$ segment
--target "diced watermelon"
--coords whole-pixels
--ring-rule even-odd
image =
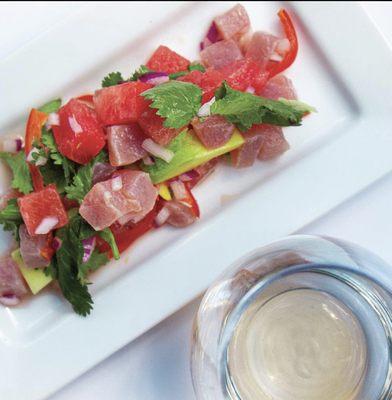
[[[230,64],[235,61],[243,58],[241,50],[238,45],[234,40],[230,39],[228,40],[219,41],[206,48],[200,52],[200,57],[203,64],[207,67],[212,67],[218,69]]]
[[[234,38],[238,39],[249,30],[250,26],[250,22],[249,17],[245,9],[242,5],[238,4],[223,14],[215,18],[214,21],[218,31],[223,38],[226,39]]]
[[[136,122],[141,113],[144,111],[148,104],[148,103],[140,94],[153,86],[139,81],[128,82],[118,85],[107,87],[96,91],[94,95],[94,103],[97,114],[104,125],[118,125]]]
[[[190,64],[190,61],[165,46],[161,45],[155,51],[151,57],[146,64],[147,67],[154,71],[161,72],[174,73],[186,70]]]
[[[262,70],[261,66],[258,63],[251,59],[242,59],[234,62],[220,69],[220,70],[228,84],[234,89],[244,91],[250,86],[256,89],[261,90],[264,86],[267,81],[268,77],[268,73]]]
[[[295,89],[291,80],[285,76],[281,74],[274,77],[268,81],[264,87],[260,90],[256,90],[256,93],[261,96],[272,99],[276,99],[283,98],[291,100],[297,99],[297,94]]]
[[[192,126],[196,134],[205,147],[210,149],[217,148],[222,146],[229,141],[233,133],[235,128],[233,124],[229,123],[223,116],[217,115],[213,115],[206,118],[202,121],[196,117],[192,122]]]
[[[51,230],[60,228],[68,223],[68,217],[55,185],[49,185],[42,190],[31,193],[20,198],[18,198],[18,205],[29,235],[35,235],[38,227],[42,224],[44,220],[49,218],[53,219],[57,219],[58,222],[51,228]]]
[[[144,133],[152,139],[159,144],[163,146],[167,145],[172,139],[180,133],[182,129],[178,129],[163,127],[164,119],[156,114],[156,110],[151,108],[147,108],[141,115],[138,122]]]
[[[59,113],[60,126],[52,126],[55,139],[59,150],[61,154],[74,161],[81,164],[85,164],[98,154],[101,149],[105,146],[105,134],[95,111],[90,107],[80,100],[72,99],[67,104],[60,108]]]
[[[107,133],[108,146],[110,163],[114,166],[121,166],[133,163],[144,157],[148,153],[142,148],[142,144],[146,137],[137,123],[127,125],[119,125],[111,126],[106,129]]]
[[[203,93],[202,100],[202,104],[212,99],[217,88],[221,85],[224,78],[221,72],[212,68],[208,68],[204,73],[197,70],[193,71],[186,75],[177,79],[185,82],[189,82],[197,85],[201,88]]]

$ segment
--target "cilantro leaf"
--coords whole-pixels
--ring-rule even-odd
[[[178,72],[169,74],[169,78],[170,80],[174,80],[178,78],[186,75],[189,74],[189,71],[180,71]]]
[[[136,81],[142,76],[153,71],[146,66],[145,65],[141,65],[131,76],[129,79],[129,81]]]
[[[19,153],[14,154],[6,152],[0,152],[0,159],[2,159],[8,164],[12,171],[13,175],[11,184],[13,188],[18,190],[24,194],[30,193],[33,189],[32,182],[28,165],[25,159],[25,155],[23,151],[17,152]]]
[[[112,232],[109,228],[105,228],[104,230],[98,232],[98,235],[110,245],[112,252],[113,256],[117,261],[120,257],[120,254],[114,237]]]
[[[215,92],[216,102],[211,105],[211,114],[218,114],[223,116],[230,122],[236,125],[241,131],[245,131],[251,128],[255,124],[264,123],[274,125],[285,126],[300,125],[304,114],[303,110],[303,106],[299,107],[277,100],[268,99],[251,94],[232,89],[225,81],[220,88]]]
[[[188,124],[197,113],[201,105],[202,90],[199,87],[191,83],[175,81],[172,81],[156,86],[142,93],[142,96],[152,101],[150,107],[158,110],[157,114],[164,118],[165,118],[164,127],[180,128]]]
[[[69,199],[76,200],[81,203],[86,195],[92,187],[93,169],[94,165],[99,162],[106,162],[108,158],[107,152],[103,149],[96,157],[87,164],[79,168],[76,174],[73,179],[71,184],[65,187],[65,191]]]
[[[304,114],[310,113],[313,112],[317,112],[317,109],[303,102],[296,100],[289,100],[284,98],[280,98],[277,100],[282,103],[292,107],[301,112]]]
[[[117,71],[118,72],[113,72],[104,77],[101,84],[102,84],[102,87],[108,87],[116,85],[124,82],[124,80],[121,73]]]
[[[19,228],[23,221],[22,217],[20,213],[16,198],[8,200],[6,207],[0,211],[0,222],[3,226],[4,231],[11,231],[11,232],[16,240],[19,241]]]
[[[82,282],[88,282],[87,277],[89,272],[95,271],[108,262],[109,260],[108,256],[104,253],[100,253],[98,250],[94,250],[89,259],[87,262],[81,264],[78,269],[78,279]]]
[[[188,68],[190,70],[188,71],[193,71],[197,70],[203,72],[207,71],[206,70],[205,68],[202,64],[198,63],[194,63],[196,64],[190,64]]]
[[[62,101],[61,100],[60,98],[56,99],[55,99],[45,104],[38,109],[38,110],[47,114],[53,113],[58,111],[61,106]]]

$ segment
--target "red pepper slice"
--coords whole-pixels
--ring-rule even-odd
[[[53,234],[51,231],[47,236],[47,243],[46,247],[42,248],[40,251],[41,256],[47,260],[49,261],[51,260],[53,256],[55,251],[53,247],[52,248]]]
[[[200,216],[200,212],[198,204],[191,191],[189,182],[184,182],[184,184],[187,190],[187,196],[186,198],[181,200],[181,202],[188,204],[192,210],[195,216],[199,218]]]
[[[134,225],[127,224],[121,225],[118,223],[114,223],[110,228],[112,232],[119,250],[121,254],[124,251],[139,238],[149,231],[155,227],[154,222],[157,212],[157,206],[155,206],[153,210],[148,213],[145,218]],[[99,237],[97,237],[97,247],[100,252],[108,252],[108,256],[111,258],[113,257],[112,253],[108,244]]]
[[[290,49],[286,53],[282,61],[278,62],[270,62],[267,66],[267,70],[269,73],[269,79],[287,69],[295,61],[298,51],[298,41],[296,32],[294,26],[290,17],[286,10],[281,9],[278,14],[286,36],[290,43]]]
[[[34,141],[39,141],[41,137],[41,133],[42,127],[45,123],[47,121],[48,115],[36,109],[32,109],[30,113],[26,127],[25,142],[25,154],[28,155],[32,149]],[[32,179],[34,189],[37,191],[43,189],[44,185],[43,179],[38,167],[32,164],[29,164],[29,168]]]

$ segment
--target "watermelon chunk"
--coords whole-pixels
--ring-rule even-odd
[[[93,109],[80,100],[72,99],[58,111],[60,124],[59,126],[53,126],[53,133],[59,150],[61,154],[74,161],[81,164],[87,164],[92,158],[96,156],[105,145],[105,135],[96,113]]]
[[[56,218],[58,222],[52,226],[50,230],[57,229],[67,224],[68,222],[68,217],[65,209],[60,197],[54,184],[52,184],[39,191],[31,193],[20,198],[18,198],[18,205],[29,235],[34,236],[38,227],[44,223],[45,218],[51,218],[53,222]]]
[[[178,80],[195,84],[199,86],[202,90],[202,104],[212,99],[217,88],[221,85],[224,78],[223,74],[219,71],[212,68],[208,68],[204,73],[197,70],[193,71],[186,75],[182,77],[178,78]]]
[[[138,122],[144,133],[160,145],[165,146],[175,137],[183,130],[181,129],[177,129],[164,127],[164,119],[156,114],[156,110],[151,108],[147,108],[141,115]]]
[[[255,89],[261,90],[264,86],[267,81],[268,77],[268,73],[262,69],[258,63],[251,59],[242,59],[234,62],[220,69],[220,71],[229,85],[234,89],[244,91],[251,86]]]
[[[222,38],[227,39],[234,38],[238,39],[249,30],[250,26],[250,22],[249,17],[245,9],[242,5],[238,4],[223,14],[215,18],[214,21],[216,27]]]
[[[97,114],[104,125],[115,125],[126,124],[136,122],[139,116],[148,105],[148,103],[140,94],[153,86],[143,82],[136,81],[134,82],[129,82],[118,85],[107,87],[96,91],[94,95],[94,104]]]
[[[147,67],[154,71],[161,72],[174,73],[186,70],[190,64],[190,61],[165,46],[161,45],[155,51],[151,57],[146,64]]]
[[[207,67],[212,67],[218,69],[230,64],[235,61],[243,58],[241,50],[238,45],[234,40],[230,39],[228,40],[219,41],[206,48],[200,52],[200,57],[203,64]]]

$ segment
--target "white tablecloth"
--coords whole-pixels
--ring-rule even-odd
[[[98,400],[102,399],[123,400],[194,400],[189,370],[190,339],[192,319],[200,300],[196,300],[155,327],[61,390],[50,400]],[[301,229],[299,233],[314,233],[330,235],[353,241],[372,250],[392,264],[392,173],[361,193],[310,225]],[[61,19],[77,6],[76,3],[58,3],[54,5],[39,3],[40,5],[7,3],[0,4],[0,59],[47,29],[52,23]],[[392,46],[392,26],[390,22],[392,15],[392,6],[385,3],[367,3],[362,3]]]

